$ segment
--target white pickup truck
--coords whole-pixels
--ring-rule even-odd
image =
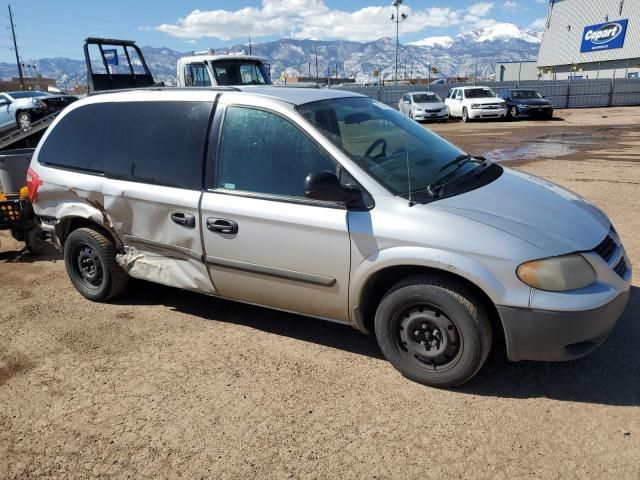
[[[177,63],[177,87],[198,87],[244,85],[264,85],[271,84],[269,72],[269,65],[265,63],[258,57],[246,55],[234,55],[230,54],[218,55],[212,50],[197,52],[190,56],[180,58]]]
[[[458,88],[453,88],[445,100],[445,103],[449,110],[450,117],[460,117],[466,122],[477,119],[487,119],[491,118],[498,119],[507,117],[507,103],[502,99],[497,97],[493,90],[487,87],[460,87]]]

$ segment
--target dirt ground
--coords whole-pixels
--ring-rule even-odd
[[[138,282],[112,305],[93,304],[85,300],[70,286],[59,254],[34,256],[20,252],[22,245],[0,234],[0,478],[404,478],[551,478],[640,479],[640,283],[635,280],[629,307],[609,340],[590,357],[566,364],[508,363],[503,352],[495,351],[479,375],[462,389],[448,391],[423,387],[404,379],[382,358],[374,338],[337,325]],[[435,125],[433,129],[474,154],[493,154],[516,167],[559,183],[595,202],[610,215],[625,243],[636,272],[640,269],[640,108],[561,111],[556,121]],[[512,162],[520,156],[528,162]]]

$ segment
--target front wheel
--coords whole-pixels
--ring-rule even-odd
[[[460,385],[471,379],[483,365],[491,348],[492,334],[489,317],[478,298],[460,281],[437,275],[422,275],[413,277],[399,283],[386,294],[378,307],[375,318],[375,333],[382,352],[389,362],[407,378],[426,385],[440,387],[451,387]]]
[[[18,114],[17,119],[17,123],[20,129],[24,130],[28,130],[31,126],[32,124],[32,120],[31,116],[29,112],[23,111]]]
[[[470,122],[471,119],[470,119],[468,111],[466,107],[463,108],[462,116],[463,122],[467,123]]]
[[[116,249],[114,243],[100,232],[91,228],[79,228],[71,233],[65,241],[64,250],[65,266],[70,279],[77,290],[86,298],[93,301],[104,302],[120,294],[125,288],[128,282],[128,274],[116,263]]]
[[[509,117],[512,119],[517,119],[518,115],[518,111],[516,106],[514,106],[510,108],[509,113]]]

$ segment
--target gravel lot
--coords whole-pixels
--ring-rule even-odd
[[[609,340],[596,353],[579,361],[560,364],[508,363],[502,351],[495,351],[479,375],[460,390],[435,390],[406,381],[383,359],[372,336],[364,336],[341,326],[138,282],[112,305],[92,304],[79,296],[68,281],[59,253],[37,256],[21,253],[22,246],[2,232],[0,244],[0,478],[148,478],[173,477],[204,478],[578,478],[640,478],[640,286],[636,279],[629,307]],[[640,271],[640,108],[563,111],[555,121],[437,125],[432,128],[475,154],[485,153],[506,160],[524,157],[528,162],[512,162],[515,167],[559,183],[595,202],[609,213],[624,240],[636,272]]]

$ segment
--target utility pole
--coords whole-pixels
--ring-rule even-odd
[[[316,75],[316,81],[318,80],[319,76],[318,60],[317,47],[314,47],[315,53],[315,57]]]
[[[308,65],[308,77],[311,78],[311,62],[309,62]]]
[[[395,77],[394,82],[397,86],[398,76],[399,48],[399,24],[404,21],[408,18],[408,14],[404,13],[400,13],[400,8],[404,0],[394,0],[392,5],[396,10],[395,14],[392,13],[390,17],[391,21],[395,22],[396,26],[396,39],[395,62]]]
[[[10,23],[11,25],[12,35],[16,59],[19,74],[20,84],[20,90],[24,90],[24,80],[22,68],[20,61],[19,56],[16,39],[12,13],[10,4],[9,6],[8,4]]]
[[[252,55],[252,45],[251,38],[249,35],[249,55]]]

